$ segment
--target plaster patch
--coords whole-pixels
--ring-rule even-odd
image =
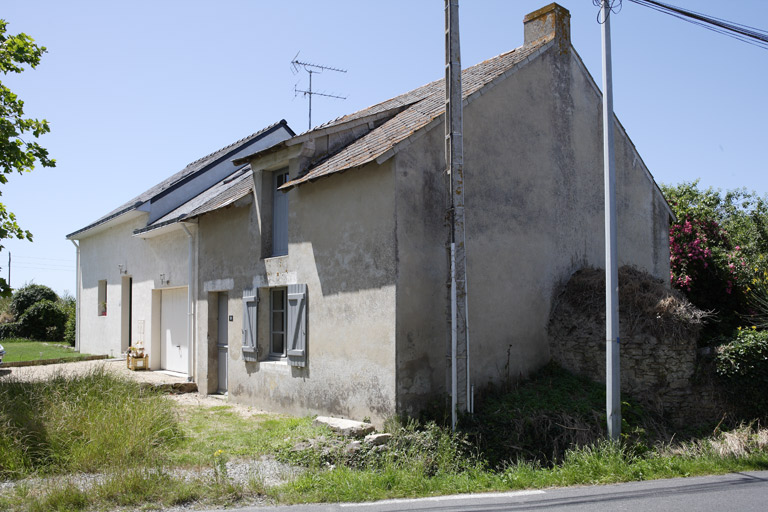
[[[203,287],[203,292],[225,291],[234,290],[234,279],[230,278],[226,279],[220,279],[208,281],[204,282]]]

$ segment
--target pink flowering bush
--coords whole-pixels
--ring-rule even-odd
[[[676,217],[676,221],[670,226],[670,278],[672,286],[684,292],[692,303],[702,309],[713,311],[716,315],[715,325],[720,332],[732,330],[739,325],[744,317],[752,313],[750,304],[756,276],[765,272],[765,255],[768,251],[768,211],[765,200],[754,193],[743,191],[730,191],[723,194],[711,189],[700,191],[696,182],[670,186],[661,187]]]

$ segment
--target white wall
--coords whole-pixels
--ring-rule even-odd
[[[152,289],[188,286],[188,246],[187,237],[181,229],[150,239],[143,239],[132,236],[134,230],[146,226],[146,213],[121,223],[116,219],[113,226],[80,240],[82,282],[80,294],[80,350],[84,353],[118,356],[127,347],[121,346],[123,296],[121,283],[124,277],[132,276],[132,341],[134,345],[141,339],[150,355],[151,368],[159,368],[159,348],[152,345],[153,320],[152,299]],[[98,280],[107,280],[107,316],[98,316]],[[161,272],[170,282],[160,283]],[[118,265],[122,265],[125,273],[121,274]],[[140,333],[142,322],[144,334]]]

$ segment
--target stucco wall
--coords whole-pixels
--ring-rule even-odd
[[[520,378],[548,361],[547,325],[553,291],[579,267],[604,266],[603,184],[600,94],[575,55],[552,49],[473,98],[464,108],[465,188],[469,326],[473,383],[479,387],[490,381]],[[399,265],[397,317],[398,347],[398,400],[405,412],[415,412],[429,396],[446,391],[447,317],[446,229],[443,225],[444,199],[442,124],[437,124],[428,135],[415,139],[409,149],[396,155],[398,201],[397,240]],[[617,206],[619,214],[619,264],[634,264],[658,277],[668,278],[668,220],[664,203],[622,128],[616,127]]]
[[[257,200],[246,207],[226,209],[200,217],[200,248],[198,326],[200,376],[205,365],[210,369],[214,363],[204,339],[211,343],[208,300],[216,290],[226,288],[229,294],[229,312],[235,319],[235,326],[229,329],[229,399],[267,409],[300,415],[322,413],[361,419],[367,416],[378,423],[395,412],[395,272],[393,175],[389,164],[369,166],[289,191],[289,256],[261,259]],[[259,336],[262,359],[268,349],[268,287],[304,282],[308,288],[308,364],[306,368],[295,368],[282,361],[243,362],[241,354],[242,340],[243,289],[259,288]],[[209,380],[198,384],[203,392],[214,392]]]
[[[186,287],[188,280],[188,244],[186,235],[180,230],[146,240],[132,236],[134,230],[146,226],[146,215],[141,215],[80,240],[82,283],[80,298],[80,349],[82,353],[117,355],[126,350],[128,341],[122,342],[123,317],[122,313],[124,296],[122,285],[124,277],[132,277],[132,298],[131,333],[132,343],[142,340],[150,356],[150,366],[156,370],[160,365],[159,343],[152,340],[153,327],[159,329],[159,325],[153,325],[152,290],[160,288]],[[107,316],[98,316],[98,280],[107,280]],[[166,274],[167,283],[160,284],[160,273]],[[144,334],[140,334],[142,322]],[[117,265],[122,265],[123,274]]]

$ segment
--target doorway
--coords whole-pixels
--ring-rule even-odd
[[[188,370],[187,309],[187,287],[182,288],[164,289],[161,293],[161,308],[160,315],[161,337],[161,369],[187,374]]]
[[[228,369],[228,293],[218,293],[217,352],[217,372],[218,376],[217,393],[227,394],[228,384],[227,379]]]
[[[121,352],[124,353],[132,346],[132,277],[127,276],[123,276],[121,280]]]

